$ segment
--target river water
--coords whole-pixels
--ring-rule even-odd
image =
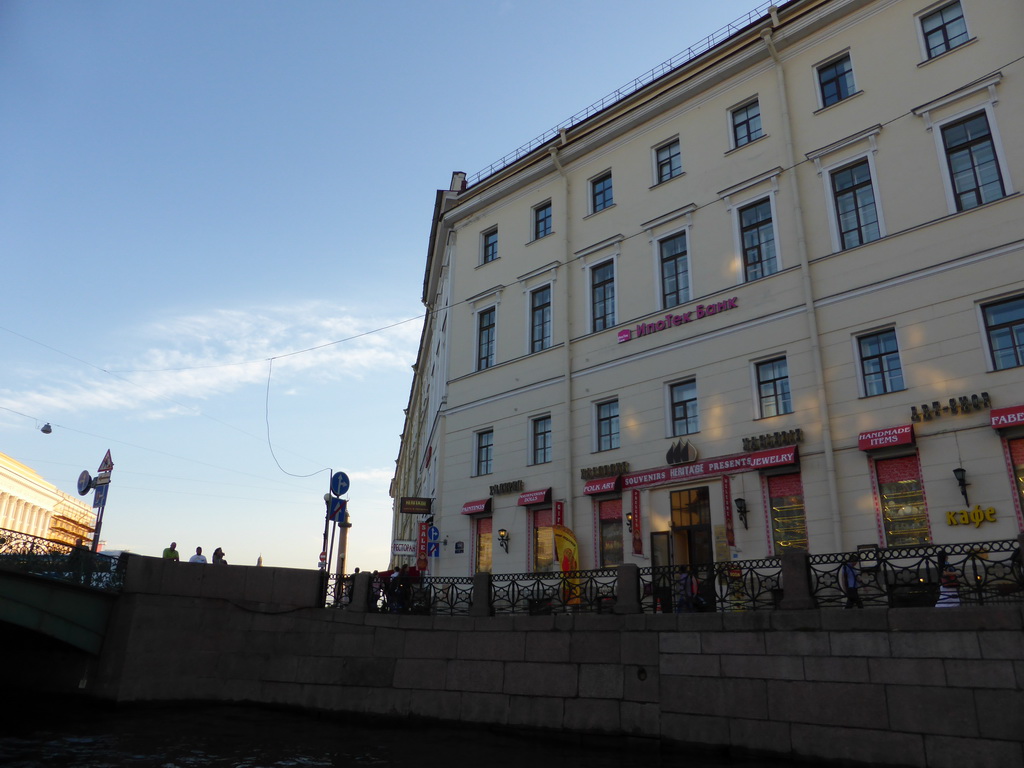
[[[562,768],[663,768],[684,765],[688,768],[781,768],[793,763],[660,751],[645,741],[603,738],[562,739],[531,733],[468,727],[454,728],[412,724],[408,720],[353,721],[340,714],[325,715],[260,708],[195,706],[110,708],[54,698],[42,705],[22,706],[9,698],[8,703],[18,710],[0,721],[0,766],[11,768],[196,768],[203,765],[237,768],[390,768],[455,768],[482,765],[492,768],[517,768],[547,766]]]

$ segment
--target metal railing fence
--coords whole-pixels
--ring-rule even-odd
[[[107,591],[120,591],[124,583],[124,559],[93,552],[88,549],[4,529],[0,531],[0,568]]]

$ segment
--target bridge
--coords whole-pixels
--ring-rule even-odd
[[[82,667],[75,686],[85,695],[112,702],[229,702],[288,706],[355,716],[408,718],[566,733],[615,735],[685,746],[869,764],[922,766],[981,765],[1024,766],[1024,612],[1020,601],[967,604],[952,610],[923,607],[840,610],[813,607],[817,588],[808,577],[809,607],[794,609],[783,603],[752,610],[720,610],[682,614],[645,611],[644,574],[624,566],[617,585],[637,583],[637,600],[610,612],[557,609],[540,614],[471,599],[467,612],[377,613],[369,574],[360,574],[338,591],[344,610],[324,607],[320,572],[236,566],[221,568],[130,556],[99,654]],[[475,594],[505,594],[508,605],[519,606],[497,576],[481,574],[471,584]],[[783,563],[782,582],[794,593],[793,562]]]

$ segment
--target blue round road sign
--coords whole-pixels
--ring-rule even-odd
[[[336,496],[344,495],[349,490],[349,479],[346,473],[339,471],[334,474],[331,479],[331,492]]]

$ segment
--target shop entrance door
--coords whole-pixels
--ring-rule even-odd
[[[714,562],[709,487],[702,487],[673,491],[671,499],[672,565],[704,565]]]

